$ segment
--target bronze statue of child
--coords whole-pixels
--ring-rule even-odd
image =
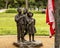
[[[24,39],[23,34],[24,36],[24,20],[23,22],[24,17],[23,17],[21,8],[18,8],[17,11],[19,13],[15,16],[15,20],[17,25],[17,39],[18,43],[21,41],[25,40]]]
[[[25,7],[23,10],[23,12],[24,20],[23,18],[25,25],[24,23],[25,28],[24,33],[24,37],[26,36],[28,32],[27,31],[27,22],[28,20],[27,15],[28,11]],[[24,41],[26,41],[25,38],[24,39]]]
[[[27,14],[29,23],[28,21],[27,25],[27,29],[29,30],[27,30],[29,34],[29,39],[30,43],[32,41],[36,41],[34,39],[34,35],[36,32],[35,23],[35,19],[31,17],[33,17],[33,13],[29,12]]]

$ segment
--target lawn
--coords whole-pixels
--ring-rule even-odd
[[[16,25],[15,21],[14,20],[14,16],[18,13],[0,13],[0,35],[13,35],[17,34]],[[46,23],[45,18],[45,14],[40,14],[42,13],[38,14],[40,13],[35,13],[33,18],[37,19],[36,20],[36,28],[37,32],[36,35],[40,35],[44,36],[49,35],[49,27]]]

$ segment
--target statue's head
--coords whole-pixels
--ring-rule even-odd
[[[28,9],[24,8],[23,10],[23,14],[24,14],[28,13]]]
[[[27,15],[29,17],[33,17],[33,13],[32,12],[28,12]]]
[[[22,13],[22,9],[21,8],[17,8],[18,13],[22,14],[20,13]]]

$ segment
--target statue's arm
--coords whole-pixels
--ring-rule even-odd
[[[19,18],[16,16],[15,17],[15,20],[17,23]]]
[[[29,24],[33,23],[31,22],[33,21],[29,22]]]
[[[25,16],[20,16],[17,20],[19,21],[21,18],[25,18]]]
[[[35,25],[36,21],[34,18],[34,29],[36,33],[37,31]]]
[[[34,23],[34,20],[31,20],[29,23],[29,24]]]
[[[28,24],[29,22],[29,20],[27,16],[25,16],[25,19]]]
[[[19,17],[15,16],[15,21],[17,22],[22,18],[25,16],[21,16]]]
[[[36,21],[34,18],[34,26],[36,22]]]

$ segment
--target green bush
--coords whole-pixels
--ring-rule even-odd
[[[35,14],[43,14],[42,11],[30,11],[33,12]],[[44,12],[44,14],[45,14],[45,13]]]
[[[10,8],[5,11],[7,13],[17,13],[16,9],[14,8]],[[31,11],[30,9],[29,11],[34,13],[35,14],[42,14],[43,11],[37,11],[33,10]],[[45,13],[44,12],[44,14],[45,14]]]
[[[34,14],[40,14],[42,12],[38,11],[33,11]]]
[[[7,8],[6,13],[17,13],[16,9],[8,9]]]

